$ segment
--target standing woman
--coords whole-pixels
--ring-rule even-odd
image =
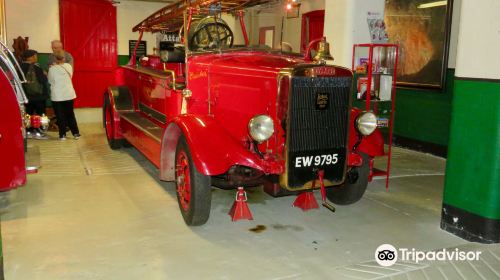
[[[65,53],[61,50],[55,54],[56,61],[54,65],[49,68],[48,76],[48,80],[51,86],[51,98],[54,111],[56,115],[59,128],[59,140],[66,140],[66,128],[69,127],[73,135],[74,139],[79,139],[80,135],[73,108],[73,100],[77,97],[72,82],[73,68],[69,63],[65,63]]]

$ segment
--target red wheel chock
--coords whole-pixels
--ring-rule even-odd
[[[315,199],[314,194],[312,191],[307,191],[299,194],[293,204],[293,207],[297,207],[303,209],[301,210],[306,211],[319,208],[318,204]]]
[[[230,215],[233,222],[234,222],[241,219],[253,220],[253,218],[247,203],[247,197],[246,193],[243,188],[244,187],[238,187],[235,200],[231,209],[228,214]]]

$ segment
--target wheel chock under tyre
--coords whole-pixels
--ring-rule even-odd
[[[247,203],[247,197],[246,193],[243,188],[244,187],[238,187],[235,200],[231,209],[228,214],[230,215],[233,222],[243,219],[249,220],[253,220],[253,217]]]
[[[295,207],[301,208],[304,211],[306,211],[319,208],[318,204],[316,200],[312,191],[307,191],[300,194],[299,194],[293,204],[294,208]]]

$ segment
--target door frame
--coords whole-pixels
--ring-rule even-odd
[[[319,17],[323,17],[324,20],[325,10],[315,10],[302,14],[301,25],[301,31],[300,52],[304,52],[307,47],[307,45],[310,41],[309,34],[309,30],[308,19],[310,18]],[[324,29],[322,33],[324,34]]]
[[[266,31],[272,30],[273,31],[273,35],[272,44],[271,48],[274,48],[275,44],[275,26],[269,26],[265,27],[260,27],[259,30],[259,45],[262,39],[263,39],[265,45],[265,37]]]

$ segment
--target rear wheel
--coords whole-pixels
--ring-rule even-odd
[[[106,96],[104,103],[103,114],[105,115],[103,116],[104,126],[108,143],[111,149],[116,150],[116,149],[120,149],[122,146],[122,140],[120,139],[115,139],[114,135],[115,133],[115,125],[113,115],[113,109],[110,103],[108,98]]]
[[[198,172],[192,160],[191,154],[185,138],[182,135],[178,142],[175,156],[176,164],[175,177],[177,197],[180,210],[186,224],[192,226],[202,225],[205,224],[209,217],[211,204],[211,190],[210,177],[202,174]]]
[[[347,173],[345,181],[342,185],[329,188],[326,189],[326,195],[329,200],[335,204],[342,205],[347,205],[352,204],[360,200],[364,194],[366,190],[368,182],[369,170],[369,163],[370,157],[364,153],[360,153],[363,160],[362,166],[357,167],[353,168]]]

